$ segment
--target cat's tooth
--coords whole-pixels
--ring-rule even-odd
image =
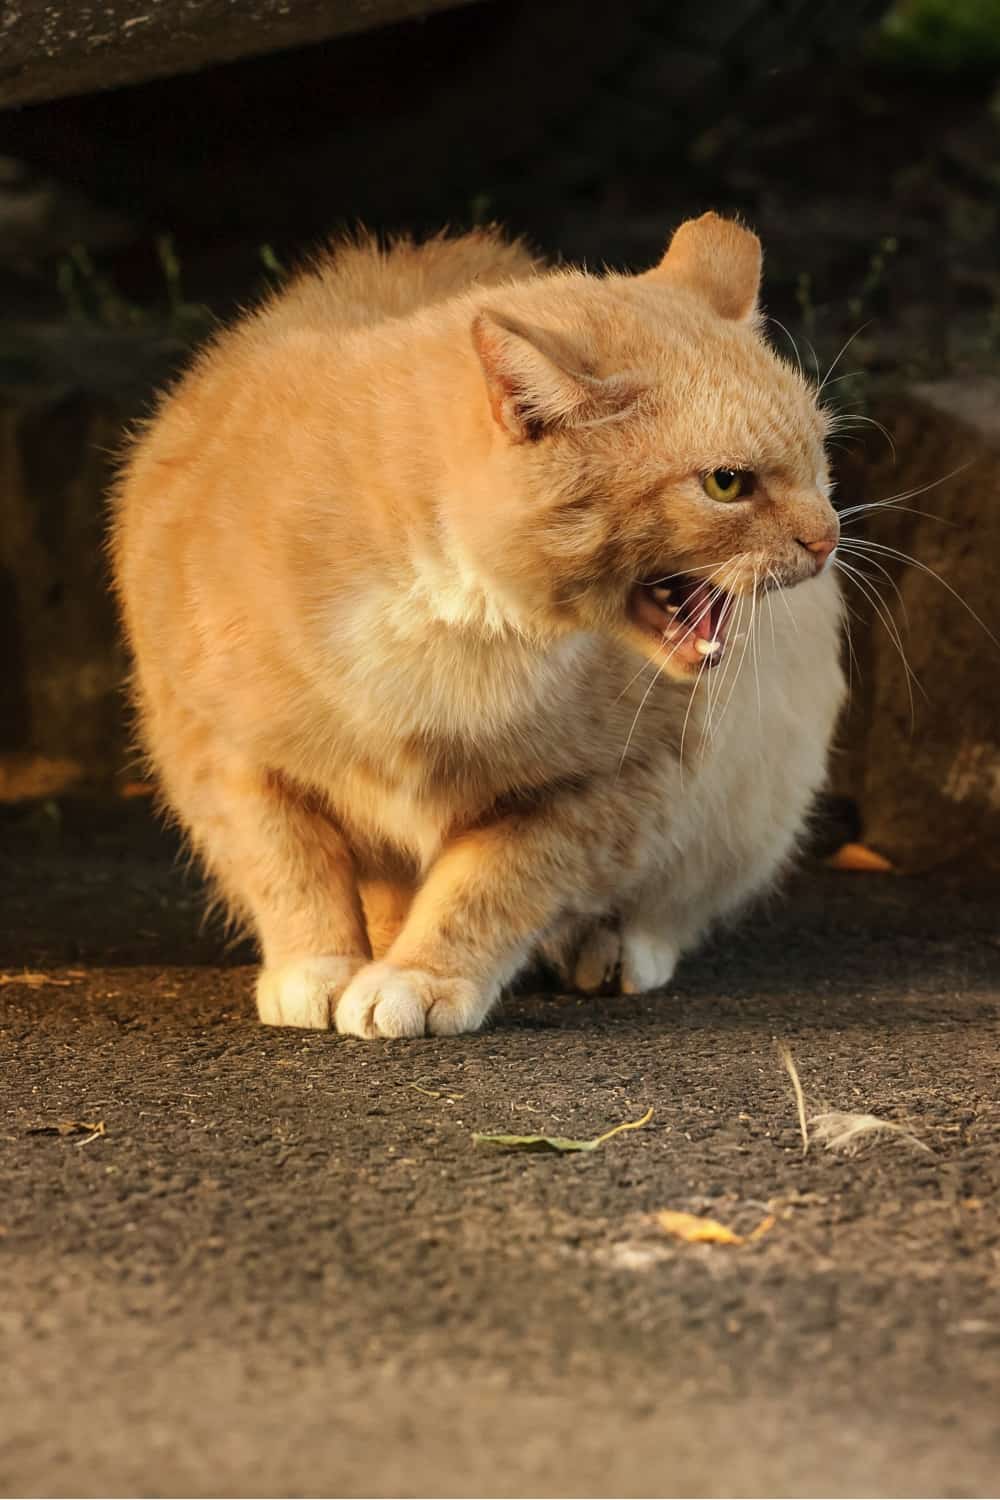
[[[650,591],[651,595],[659,604],[664,605],[671,595],[672,590],[664,586],[651,586]]]
[[[717,639],[713,640],[699,639],[695,643],[695,648],[697,652],[703,656],[707,657],[714,654],[721,649],[721,641]]]

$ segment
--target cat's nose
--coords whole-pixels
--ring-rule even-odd
[[[816,540],[807,541],[801,538],[797,539],[799,545],[811,554],[815,560],[815,572],[820,573],[836,547],[838,539],[837,535],[828,535]]]

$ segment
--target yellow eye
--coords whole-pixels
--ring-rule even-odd
[[[727,502],[747,497],[755,489],[755,475],[749,471],[719,468],[706,475],[703,481],[703,487],[707,495],[715,501]]]

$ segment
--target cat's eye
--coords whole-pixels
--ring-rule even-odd
[[[707,495],[715,501],[727,502],[745,498],[754,492],[755,485],[755,476],[751,471],[725,468],[719,468],[706,475],[703,480],[703,487]]]

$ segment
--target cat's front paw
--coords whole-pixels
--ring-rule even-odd
[[[426,1035],[452,1035],[476,1030],[485,1018],[493,996],[469,980],[443,977],[419,970],[402,968],[387,962],[369,963],[356,975],[343,994],[336,1011],[336,1025],[339,1032],[369,1039],[381,1037],[416,1037]]]
[[[624,994],[639,994],[662,988],[672,978],[679,956],[678,946],[666,937],[640,929],[626,929],[622,938],[620,990]]]
[[[325,1030],[332,1026],[338,999],[351,978],[366,962],[365,958],[327,955],[304,958],[282,966],[262,969],[257,979],[256,995],[259,1020],[266,1025],[308,1028]]]

